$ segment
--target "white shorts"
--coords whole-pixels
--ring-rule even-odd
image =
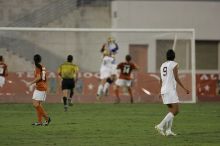
[[[163,104],[170,104],[175,103],[179,103],[179,99],[176,91],[170,91],[170,92],[162,94],[161,97],[162,95]]]
[[[36,89],[35,88],[32,99],[39,101],[45,101],[46,97],[46,91],[40,91]]]
[[[111,70],[100,70],[100,79],[105,79],[109,77],[111,77],[112,73]]]
[[[131,86],[132,81],[131,80],[117,79],[115,83],[116,85],[122,87],[122,86],[129,87]]]
[[[0,77],[0,87],[3,87],[5,83],[5,77],[1,76]]]

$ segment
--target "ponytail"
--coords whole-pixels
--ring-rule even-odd
[[[40,63],[41,61],[41,56],[39,54],[35,54],[37,55],[34,55],[34,60],[35,66],[41,70],[42,72],[42,67]]]

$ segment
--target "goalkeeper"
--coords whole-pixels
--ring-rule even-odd
[[[107,78],[103,88],[103,94],[106,95],[108,94],[108,89],[111,84],[115,81],[118,75],[118,72],[116,68],[117,68],[117,64],[116,61],[115,56],[118,52],[119,48],[118,44],[117,44],[115,39],[112,37],[108,37],[107,41],[108,42],[103,44],[100,52],[103,54],[103,58],[104,57],[106,52],[109,52],[111,57],[114,59],[111,66],[111,76],[110,76]]]

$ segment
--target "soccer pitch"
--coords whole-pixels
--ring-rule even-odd
[[[158,134],[154,128],[155,124],[159,123],[166,114],[167,108],[161,104],[80,104],[76,104],[70,108],[68,112],[63,112],[63,104],[45,104],[45,108],[48,112],[52,119],[52,121],[50,125],[46,127],[42,126],[33,126],[30,124],[36,120],[35,111],[31,104],[0,104],[0,145],[3,146],[9,145],[18,146],[39,146],[54,145],[59,146],[63,145],[68,146],[145,146],[220,146],[220,103],[199,103],[197,104],[181,104],[180,109],[180,113],[174,120],[173,131],[179,134],[175,137],[165,137]]]

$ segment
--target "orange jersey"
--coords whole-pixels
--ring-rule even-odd
[[[119,64],[118,63],[117,69],[121,70],[120,71],[120,72],[119,78],[121,79],[130,80],[131,78],[131,74],[132,70],[137,69],[136,65],[130,62],[123,62]]]
[[[7,76],[6,72],[7,68],[7,65],[5,63],[1,62],[0,65],[0,76],[5,76],[3,77]]]
[[[47,89],[47,84],[46,80],[47,82],[46,72],[46,68],[42,66],[42,71],[41,69],[36,67],[35,70],[35,78],[40,75],[41,79],[37,82],[36,83],[36,89],[40,91],[46,91]]]

